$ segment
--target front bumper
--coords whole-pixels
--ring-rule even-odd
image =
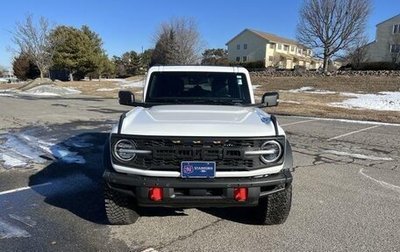
[[[124,174],[106,170],[103,177],[110,188],[125,194],[135,197],[139,206],[186,207],[221,207],[244,206],[257,206],[259,198],[266,196],[283,190],[292,183],[292,175],[290,170],[283,170],[279,173],[257,178],[252,177],[248,178],[225,178],[203,179],[191,179],[158,177],[152,177],[128,174]],[[149,191],[150,187],[163,187],[163,199],[160,201],[153,201],[149,199]],[[248,188],[248,197],[246,201],[236,201],[234,198],[234,188],[243,187]]]

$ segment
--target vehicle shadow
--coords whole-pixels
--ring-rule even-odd
[[[50,147],[49,148],[53,157],[45,156],[41,158],[52,159],[52,162],[46,167],[29,177],[29,185],[35,191],[44,197],[44,202],[55,207],[65,209],[83,219],[98,224],[108,224],[105,212],[103,190],[103,180],[102,176],[104,171],[102,160],[104,145],[109,133],[93,132],[88,132],[75,135]],[[153,208],[144,208],[139,211],[142,216],[156,216],[160,217],[171,216],[184,216],[185,214],[179,209]],[[35,185],[49,184],[45,186],[35,186]]]
[[[197,209],[203,212],[224,220],[228,220],[234,222],[242,224],[253,225],[260,225],[254,217],[254,209],[246,207],[236,207],[234,208],[207,208]]]
[[[86,220],[100,224],[106,224],[103,200],[102,173],[103,173],[102,158],[103,147],[108,135],[107,133],[91,132],[76,135],[54,145],[49,148],[54,157],[48,157],[54,159],[48,166],[29,177],[29,186],[38,193],[44,196],[44,201],[50,205],[67,210],[76,215]],[[48,183],[49,185],[44,187],[38,186],[34,186]]]

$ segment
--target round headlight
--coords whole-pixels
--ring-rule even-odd
[[[265,163],[271,163],[276,161],[281,157],[282,153],[282,148],[280,144],[276,141],[273,140],[265,142],[261,147],[261,150],[266,152],[260,156],[261,160]]]
[[[136,151],[135,153],[136,147],[136,145],[134,141],[130,140],[122,139],[123,140],[119,140],[114,146],[114,152],[115,157],[121,161],[127,162],[133,160],[136,156]]]

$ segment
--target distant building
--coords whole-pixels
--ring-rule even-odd
[[[312,50],[298,43],[297,41],[285,38],[272,34],[249,29],[245,29],[226,43],[228,50],[228,58],[230,62],[244,63],[262,61],[265,63],[265,67],[275,67],[285,69],[292,69],[298,66],[303,66],[308,69],[318,69],[321,65],[321,61],[314,58]]]
[[[393,54],[400,54],[400,14],[399,14],[380,23],[376,25],[376,34],[375,41],[369,43],[366,47],[366,57],[365,61],[370,62],[389,62],[393,61]]]
[[[1,77],[0,75],[0,83],[13,83],[18,81],[17,77],[14,75],[12,70],[8,70],[6,73],[5,71]]]

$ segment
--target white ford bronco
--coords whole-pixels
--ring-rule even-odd
[[[292,191],[292,170],[293,164],[291,147],[275,117],[263,111],[262,107],[277,106],[279,93],[273,92],[263,94],[261,103],[256,103],[248,71],[241,67],[191,66],[156,66],[149,69],[144,88],[142,102],[136,102],[133,94],[128,91],[119,91],[119,104],[136,107],[121,115],[119,122],[113,129],[105,145],[104,153],[105,207],[108,220],[112,224],[127,224],[134,223],[146,207],[200,208],[207,207],[247,207],[250,216],[259,224],[280,224],[286,221],[291,207]]]

